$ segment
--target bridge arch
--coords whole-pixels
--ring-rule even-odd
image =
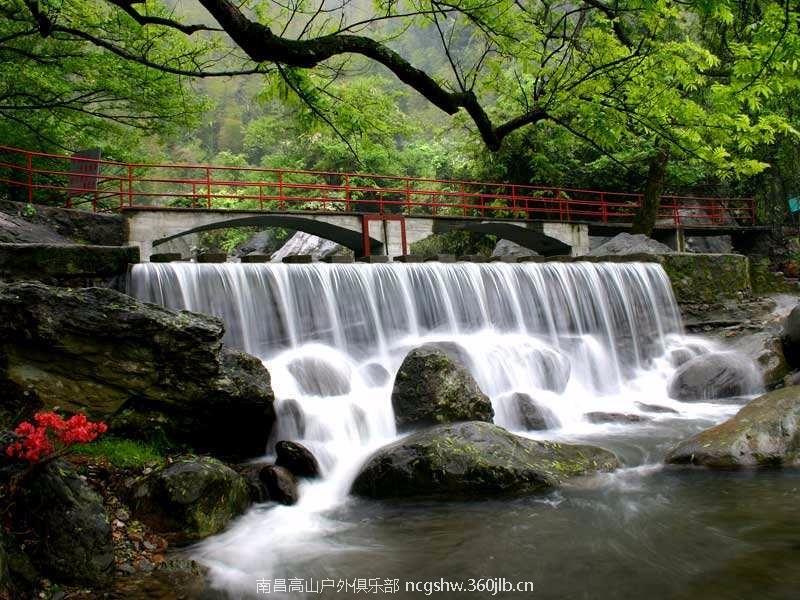
[[[533,227],[527,227],[507,222],[497,221],[475,221],[437,220],[434,224],[433,233],[445,233],[457,230],[471,231],[495,236],[500,239],[505,239],[536,252],[544,256],[569,255],[573,246],[558,238],[547,234],[541,229]]]
[[[332,241],[350,249],[357,255],[363,254],[363,240],[362,233],[341,225],[337,225],[321,219],[274,214],[262,214],[262,215],[243,217],[218,221],[201,225],[159,238],[152,241],[152,246],[156,247],[183,236],[214,230],[241,227],[279,227],[307,233]],[[385,251],[383,242],[370,237],[370,254],[381,254]]]

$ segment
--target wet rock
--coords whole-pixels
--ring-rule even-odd
[[[645,412],[667,414],[665,413],[674,414],[679,414],[679,411],[666,406],[650,404],[643,403],[639,402],[635,402],[635,405],[641,410]]]
[[[729,254],[733,252],[733,245],[731,235],[721,235],[719,236],[686,236],[685,240],[687,252],[698,253]]]
[[[784,378],[789,372],[789,367],[783,353],[783,347],[780,337],[768,331],[760,331],[755,333],[744,335],[734,344],[734,348],[752,360],[760,373],[764,384],[768,388],[774,387],[782,382]]]
[[[33,532],[37,543],[29,553],[36,567],[57,581],[96,585],[103,585],[112,578],[114,565],[112,529],[101,498],[69,464],[57,460],[32,473],[25,481],[24,491],[15,517],[18,521],[17,526]]]
[[[180,459],[170,465],[155,471],[138,482],[134,487],[131,502],[135,516],[156,531],[164,533],[173,540],[181,541],[201,539],[221,531],[232,518],[244,512],[250,502],[248,487],[243,477],[216,459],[203,457]]]
[[[422,346],[411,351],[404,360],[396,376],[392,393],[392,403],[398,428],[405,429],[450,422],[479,420],[490,422],[494,414],[490,400],[480,389],[465,367],[438,348],[429,346]]]
[[[351,388],[350,379],[351,375],[346,367],[334,365],[321,358],[311,357],[302,357],[294,360],[288,364],[287,368],[296,380],[299,387],[304,394],[319,396],[336,396],[349,393]]]
[[[564,355],[549,349],[541,349],[532,352],[528,359],[530,365],[536,376],[536,379],[542,389],[552,391],[559,394],[563,393],[569,381],[571,374],[571,366],[570,362]]]
[[[545,430],[559,426],[559,422],[554,413],[545,407],[539,404],[528,394],[516,392],[511,394],[510,401],[517,414],[520,422],[526,430]]]
[[[643,415],[621,413],[609,412],[595,411],[584,414],[584,417],[590,422],[596,424],[610,424],[614,423],[619,424],[626,424],[646,422],[651,421],[651,418]]]
[[[269,500],[269,494],[265,484],[261,478],[261,472],[265,465],[263,464],[249,464],[240,468],[239,471],[246,483],[250,500],[254,503],[262,503]]]
[[[787,361],[790,365],[796,368],[800,367],[800,304],[797,304],[791,311],[784,321],[783,329],[781,335],[781,340],[784,354]]]
[[[736,353],[730,352],[712,353],[698,356],[684,363],[675,373],[669,384],[668,393],[671,398],[686,401],[703,401],[740,396],[754,393],[760,384],[758,374],[750,360]]]
[[[223,325],[219,319],[189,312],[175,312],[145,303],[110,289],[91,288],[75,289],[58,288],[32,283],[0,284],[0,390],[16,389],[28,403],[87,413],[91,418],[107,420],[113,430],[129,437],[148,437],[158,430],[174,441],[223,455],[247,457],[264,453],[274,419],[273,397],[269,374],[259,359],[222,346]],[[6,393],[9,403],[15,399]]]
[[[390,380],[390,374],[380,363],[369,363],[360,369],[362,376],[368,384],[376,386],[383,386]]]
[[[277,408],[277,414],[280,424],[280,431],[290,437],[304,438],[306,429],[304,414],[298,402],[292,399],[281,401]]]
[[[735,416],[721,424],[706,430],[680,443],[667,454],[666,462],[672,464],[690,464],[722,469],[748,467],[800,466],[800,388],[794,386],[769,392],[752,401],[740,410]]]
[[[496,244],[492,252],[492,257],[518,257],[539,256],[539,254],[535,251],[505,239],[500,239]]]
[[[276,445],[275,449],[277,457],[276,466],[285,468],[297,477],[304,478],[318,478],[320,475],[320,467],[318,461],[311,452],[304,446],[298,443],[290,441],[279,441]]]
[[[353,483],[351,492],[360,496],[381,499],[412,497],[429,497],[445,499],[480,499],[491,496],[533,493],[552,489],[571,477],[602,471],[611,471],[619,465],[613,453],[597,447],[537,441],[514,435],[492,423],[466,422],[436,426],[413,434],[382,448],[370,457]]]
[[[623,232],[615,236],[610,240],[604,243],[588,253],[589,256],[624,255],[631,254],[668,254],[674,252],[671,248],[642,234],[631,234]]]
[[[296,478],[288,469],[278,466],[268,466],[261,470],[260,476],[268,491],[269,499],[278,503],[286,505],[291,505],[296,504],[299,499],[299,492]]]
[[[321,259],[328,256],[340,254],[352,254],[352,251],[332,241],[318,237],[314,235],[298,231],[290,238],[276,251],[272,254],[272,262],[280,262],[286,257],[296,255],[308,255],[317,260]]]

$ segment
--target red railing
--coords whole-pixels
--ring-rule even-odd
[[[61,203],[68,207],[90,207],[97,212],[131,208],[193,208],[272,211],[312,211],[447,216],[576,222],[630,223],[641,204],[641,194],[515,184],[444,180],[385,175],[229,166],[129,163],[74,156],[50,154],[0,146],[0,186],[7,186],[12,196],[26,202]],[[755,225],[753,198],[666,196],[662,197],[658,218],[659,224],[712,227]]]

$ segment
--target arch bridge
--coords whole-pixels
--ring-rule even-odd
[[[386,175],[207,165],[129,163],[101,159],[98,153],[88,152],[70,156],[35,152],[0,146],[0,186],[6,186],[14,199],[30,202],[61,202],[68,207],[121,212],[127,221],[129,243],[140,246],[142,260],[147,260],[155,247],[184,235],[231,227],[281,227],[309,233],[337,242],[360,255],[377,254],[406,255],[409,245],[430,235],[459,229],[495,235],[547,255],[586,252],[590,235],[613,235],[628,228],[642,203],[642,194],[501,183],[443,180]],[[682,235],[742,235],[757,230],[753,198],[690,197],[662,195],[655,236],[681,250]]]

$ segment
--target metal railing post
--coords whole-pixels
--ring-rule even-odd
[[[128,173],[128,206],[132,208],[133,190],[133,166],[129,164],[127,169]]]
[[[207,208],[211,209],[212,205],[211,192],[211,171],[210,167],[206,166],[205,168],[206,176],[206,183],[207,187],[206,192],[206,200]]]
[[[278,171],[278,194],[279,208],[281,211],[285,210],[285,205],[283,183],[283,171]]]
[[[26,153],[27,182],[28,194],[28,203],[31,204],[33,203],[33,174],[32,157],[31,153]],[[68,193],[67,200],[67,208],[71,207],[71,194]]]
[[[349,174],[345,174],[345,191],[346,211],[349,212],[352,210],[351,201],[350,178]]]
[[[601,208],[602,222],[607,224],[608,220],[608,209],[605,195],[605,191],[600,193]]]

